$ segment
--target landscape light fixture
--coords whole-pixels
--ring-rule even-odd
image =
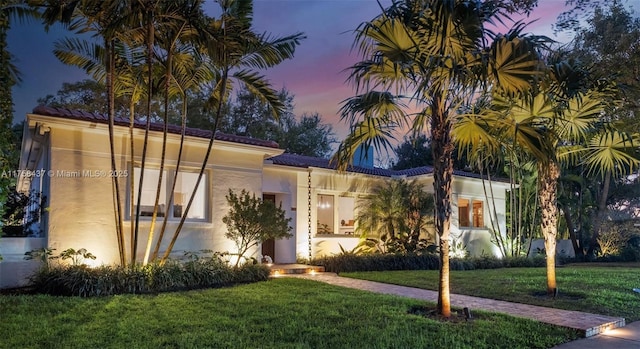
[[[463,310],[465,316],[465,320],[468,321],[472,319],[472,315],[470,309],[468,307],[464,307]]]

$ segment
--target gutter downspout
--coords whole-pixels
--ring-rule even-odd
[[[308,257],[310,262],[312,258],[312,186],[311,177],[312,169],[308,167]]]

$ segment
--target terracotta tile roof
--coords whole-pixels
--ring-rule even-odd
[[[274,164],[279,165],[303,168],[314,167],[328,169],[336,169],[336,164],[327,159],[306,156],[287,153],[269,158]],[[393,176],[396,171],[379,168],[369,168],[357,166],[351,166],[346,170],[349,172],[360,173],[379,176],[389,177]]]
[[[287,153],[269,158],[273,164],[285,166],[304,168],[312,167],[328,169],[336,169],[336,163],[331,163],[329,159],[319,158]],[[379,168],[371,168],[356,166],[350,166],[347,170],[347,172],[359,173],[377,176],[388,177],[400,177],[402,176],[411,177],[423,175],[428,175],[433,173],[433,167],[426,166],[403,170],[394,170]],[[474,178],[481,179],[479,174],[464,171],[454,170],[453,175],[461,177]],[[508,182],[508,179],[494,178],[493,181]]]
[[[108,124],[108,117],[105,115],[76,110],[46,106],[41,106],[34,108],[33,113],[46,116],[100,123]],[[272,148],[279,148],[278,143],[271,141],[217,132],[215,136],[215,140]],[[187,128],[185,134],[189,136],[209,139],[212,131],[193,128]],[[114,121],[115,125],[120,126],[129,126],[129,119],[118,117]],[[177,125],[168,125],[168,133],[181,134],[181,127]],[[164,124],[152,122],[150,128],[153,131],[162,131]],[[135,120],[135,128],[144,129],[146,125],[144,121]]]
[[[105,115],[76,110],[46,106],[42,106],[35,107],[32,113],[40,115],[92,122],[104,123],[108,123],[108,117]],[[336,169],[336,164],[332,163],[327,159],[306,156],[294,154],[285,153],[268,159],[273,163],[279,165],[303,168],[313,167],[329,169]],[[357,166],[351,166],[346,170],[349,172],[360,173],[370,175],[386,177],[403,176],[410,177],[429,174],[433,173],[433,168],[430,166],[419,167],[405,170],[394,170],[379,168],[372,168]],[[277,142],[217,132],[215,138],[217,140],[243,144],[274,148],[280,148]],[[211,131],[192,128],[187,128],[185,134],[189,136],[208,139],[211,135]],[[454,170],[454,175],[463,177],[476,178],[481,178],[479,174],[469,172]],[[129,123],[129,119],[117,117],[113,122],[118,126],[123,126],[128,127]],[[168,129],[170,133],[181,134],[181,127],[177,125],[168,125]],[[163,131],[163,123],[151,123],[150,129],[153,131]],[[146,126],[144,122],[136,120],[135,127],[143,130]],[[502,179],[493,179],[499,181],[508,182],[508,180]]]

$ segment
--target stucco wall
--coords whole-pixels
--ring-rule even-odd
[[[51,149],[50,188],[48,208],[48,245],[60,251],[69,248],[85,248],[99,258],[93,264],[108,264],[117,262],[118,254],[114,217],[112,180],[108,174],[111,168],[108,136],[104,125],[59,125],[49,120]],[[230,188],[238,191],[243,189],[262,195],[262,168],[265,151],[252,146],[238,145],[216,141],[207,167],[205,180],[207,201],[205,221],[187,221],[173,250],[175,256],[180,256],[186,251],[208,250],[236,252],[235,245],[223,236],[226,228],[221,218],[229,211],[225,196]],[[116,134],[116,155],[120,178],[120,191],[123,210],[127,212],[129,198],[128,181],[132,167],[129,153],[129,141],[126,130],[120,129]],[[180,171],[198,172],[206,150],[207,140],[190,138],[185,145]],[[160,166],[161,134],[152,134],[149,143],[146,166],[151,169]],[[166,168],[175,169],[179,143],[178,135],[170,135],[168,139]],[[137,255],[140,259],[144,255],[150,224],[150,217],[141,217]],[[143,132],[136,130],[135,161],[138,165],[141,160],[142,140]],[[161,251],[168,245],[168,241],[178,224],[179,219],[170,219]],[[124,220],[125,241],[127,252],[129,248],[131,222],[128,213]],[[156,226],[156,237],[164,219],[159,217]]]

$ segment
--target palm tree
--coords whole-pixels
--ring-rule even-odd
[[[456,0],[394,0],[392,4],[373,20],[363,23],[356,31],[356,44],[365,59],[351,67],[350,80],[355,83],[358,95],[347,100],[342,108],[342,118],[351,124],[351,133],[340,146],[335,158],[344,170],[359,145],[388,147],[394,130],[400,127],[407,127],[416,135],[428,129],[431,135],[434,164],[434,187],[436,211],[435,228],[438,234],[441,265],[439,281],[438,313],[446,317],[450,316],[449,275],[449,244],[451,209],[452,156],[453,144],[451,130],[456,112],[461,105],[470,105],[477,92],[492,85],[510,94],[519,94],[529,89],[532,77],[536,76],[539,63],[535,37],[524,38],[521,34],[522,25],[518,25],[506,35],[496,35],[486,26],[502,18],[503,11],[492,2],[483,2]],[[408,99],[420,112],[408,115],[404,112]]]
[[[214,142],[215,134],[222,116],[223,105],[228,99],[235,81],[241,84],[261,100],[271,106],[275,119],[284,111],[284,105],[280,99],[278,93],[271,87],[265,77],[254,70],[269,68],[293,57],[296,48],[304,37],[302,33],[273,38],[266,34],[255,34],[252,27],[253,4],[252,0],[218,0],[221,10],[220,17],[211,19],[208,24],[205,41],[205,51],[212,66],[216,67],[213,91],[207,102],[210,109],[214,113],[212,131],[208,146],[196,181],[192,192],[183,212],[179,223],[160,262],[163,263],[167,260],[181,231],[195,197],[198,187],[202,180]]]
[[[373,237],[378,238],[387,246],[396,245],[403,252],[414,252],[418,245],[421,234],[426,232],[428,225],[432,223],[433,211],[433,197],[425,192],[423,186],[414,181],[409,182],[404,180],[391,180],[374,187],[368,197],[359,200],[356,217],[357,225],[357,231],[365,238]]]
[[[199,36],[203,29],[199,27],[204,18],[200,0],[175,3],[163,3],[160,10],[164,18],[169,19],[164,22],[158,36],[159,50],[156,50],[160,65],[164,66],[164,79],[163,83],[164,89],[163,142],[161,154],[160,175],[157,185],[155,203],[144,256],[143,263],[148,263],[151,252],[151,246],[154,238],[158,207],[162,186],[162,175],[165,164],[169,117],[169,100],[177,95],[185,96],[181,86],[177,85],[173,74],[174,68],[183,73],[187,67],[192,67],[188,63],[194,62],[193,57],[199,55],[193,46],[198,44]],[[156,245],[159,248],[168,220],[169,212],[173,199],[173,194],[176,187],[184,141],[184,133],[186,129],[186,110],[183,110],[182,121],[181,141],[169,199],[165,209],[163,223],[158,241]],[[211,75],[203,75],[211,78]]]
[[[112,171],[116,171],[115,140],[114,135],[115,101],[115,47],[119,37],[124,29],[128,11],[128,3],[121,1],[111,1],[89,0],[66,2],[51,0],[33,1],[34,6],[44,7],[42,17],[46,28],[58,21],[70,29],[79,33],[93,32],[103,40],[103,59],[105,70],[105,77],[107,89],[108,123]],[[123,224],[123,214],[119,178],[112,178],[115,226],[121,265],[126,263]]]
[[[490,153],[501,147],[511,154],[524,151],[535,159],[537,170],[538,194],[541,211],[541,230],[544,238],[546,255],[547,293],[554,294],[557,290],[555,263],[558,215],[557,204],[557,185],[563,164],[569,165],[582,164],[593,171],[622,175],[628,169],[638,165],[638,160],[623,151],[633,146],[633,137],[615,130],[604,116],[605,107],[610,103],[613,92],[610,85],[595,79],[577,61],[564,59],[561,51],[549,56],[547,74],[540,84],[527,95],[507,96],[498,92],[493,94],[493,108],[478,118],[461,115],[455,128],[458,142],[475,154]]]

